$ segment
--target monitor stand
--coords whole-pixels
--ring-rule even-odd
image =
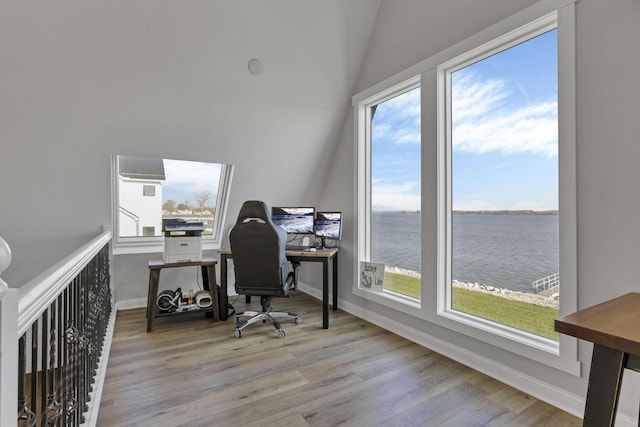
[[[318,248],[323,250],[327,247],[326,246],[325,236],[322,236],[321,239],[321,246],[322,247]]]

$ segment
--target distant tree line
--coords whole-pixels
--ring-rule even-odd
[[[163,203],[162,208],[165,213],[172,214],[178,212],[188,212],[204,214],[210,213],[214,213],[215,207],[206,206],[207,204],[212,198],[211,193],[207,191],[202,192],[197,194],[194,206],[187,200],[181,204],[171,199],[169,199]]]
[[[556,215],[560,212],[557,210],[499,210],[478,210],[472,211],[458,210],[454,210],[452,214],[482,214],[505,215]]]

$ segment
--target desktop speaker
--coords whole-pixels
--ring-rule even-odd
[[[211,306],[212,304],[212,299],[211,295],[208,291],[202,290],[199,291],[195,293],[195,301],[199,308],[206,308]]]

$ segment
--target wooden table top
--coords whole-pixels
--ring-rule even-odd
[[[640,355],[640,293],[630,293],[619,297],[559,318],[555,322],[555,331],[572,336],[610,348],[631,354]]]

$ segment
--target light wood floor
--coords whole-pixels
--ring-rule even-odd
[[[214,323],[200,314],[157,319],[152,333],[146,334],[145,309],[118,312],[97,426],[336,426],[580,426],[579,419],[449,359],[341,311],[330,312],[330,330],[321,330],[321,302],[299,291],[288,299],[274,299],[274,309],[295,310],[304,317],[301,326],[285,320],[282,325],[288,335],[279,340],[270,325],[257,324],[249,326],[241,339],[235,338],[233,320]],[[236,302],[236,310],[245,311],[244,303]],[[259,309],[259,301],[254,297],[253,309]]]

